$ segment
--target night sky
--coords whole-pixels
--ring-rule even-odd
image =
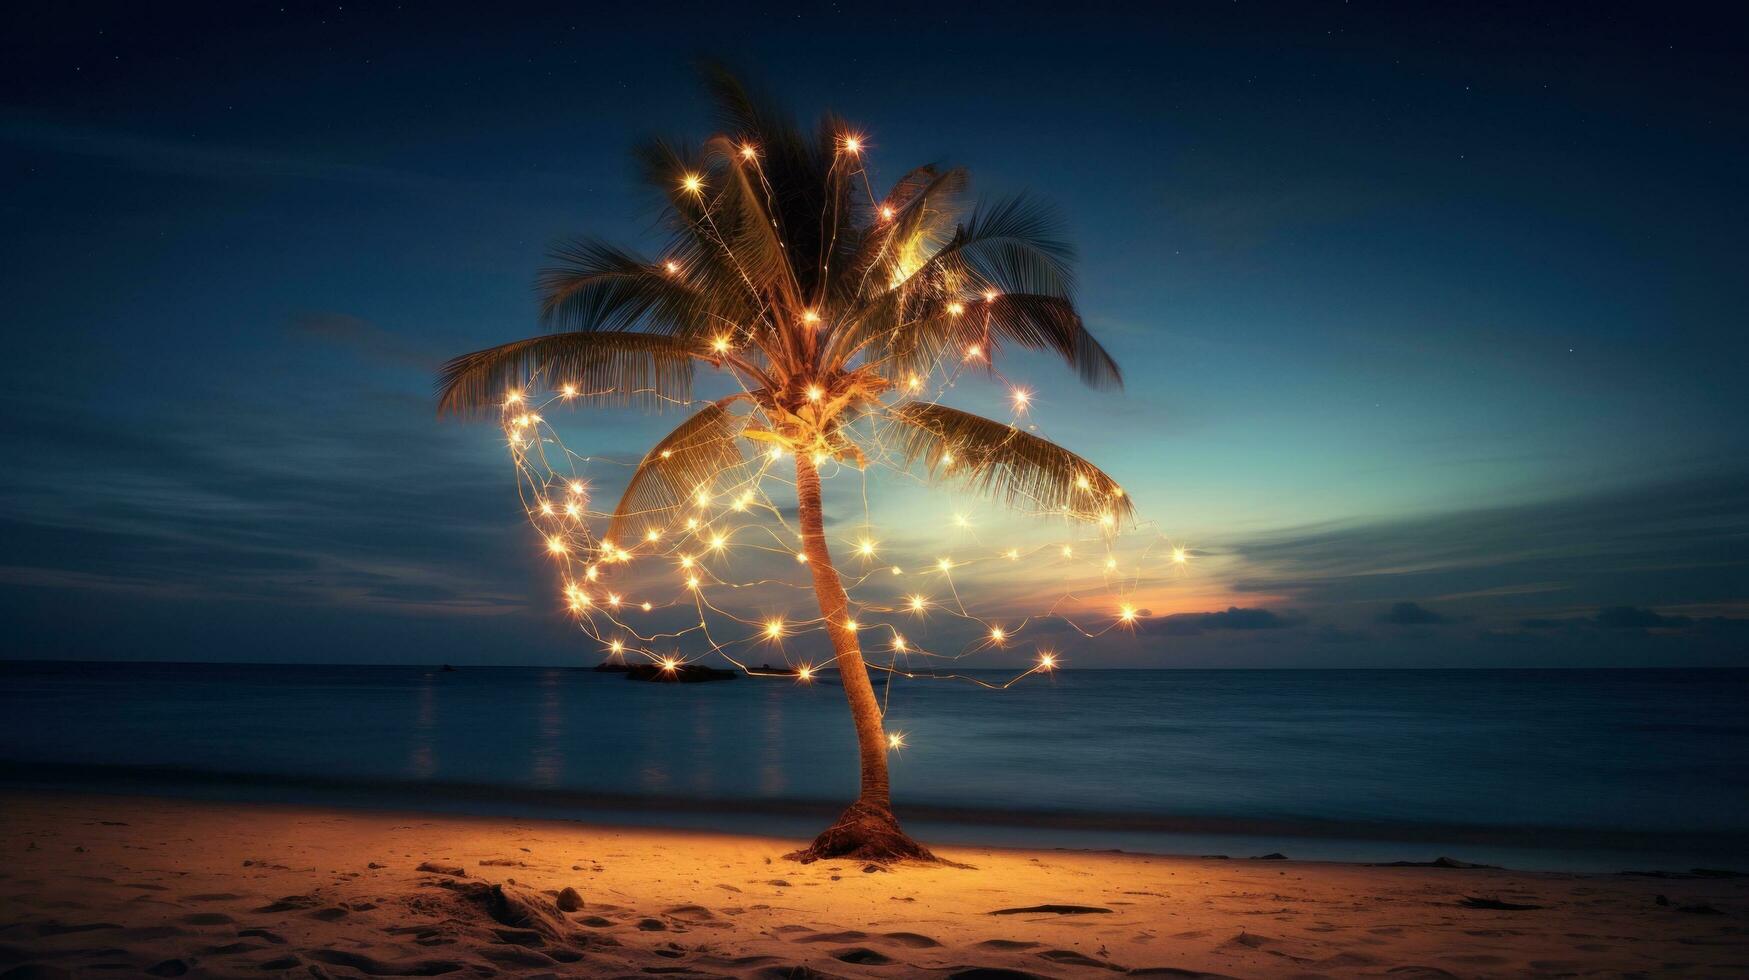
[[[1060,208],[1080,249],[1082,313],[1126,369],[1124,393],[1084,391],[1061,366],[1022,359],[1009,369],[1035,386],[1040,427],[1120,479],[1148,520],[1195,555],[1136,637],[1072,648],[1078,666],[1741,666],[1749,649],[1749,342],[1747,22],[1701,6],[1449,8],[1380,3],[1192,3],[1137,14],[1093,4],[780,7],[664,4],[535,9],[354,4],[14,4],[0,18],[0,260],[5,286],[0,485],[0,657],[524,664],[593,662],[596,653],[561,613],[495,426],[435,418],[433,370],[447,356],[537,333],[531,280],[555,240],[586,232],[653,247],[654,210],[633,182],[628,149],[648,134],[709,134],[693,65],[701,54],[725,58],[809,118],[829,106],[862,126],[884,179],[929,160],[967,165],[980,193],[1031,190]],[[620,413],[567,420],[567,442],[634,458],[676,420]]]

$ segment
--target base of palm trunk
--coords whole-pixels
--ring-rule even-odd
[[[849,859],[883,863],[909,860],[935,863],[940,860],[927,849],[904,833],[890,809],[884,806],[858,801],[845,810],[831,827],[817,837],[809,847],[786,855],[790,859],[806,863],[822,859]]]

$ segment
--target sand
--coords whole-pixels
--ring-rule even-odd
[[[838,860],[802,865],[782,859],[793,840],[523,820],[44,793],[0,794],[0,976],[559,976],[904,977],[1147,976],[1749,976],[1749,880],[1728,878],[1662,878],[948,847],[937,851],[972,868],[905,867],[884,871]],[[1532,908],[1469,908],[1471,897]]]

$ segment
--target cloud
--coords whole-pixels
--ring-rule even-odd
[[[1232,630],[1245,631],[1282,629],[1297,625],[1301,621],[1263,608],[1244,608],[1233,606],[1224,611],[1175,614],[1147,621],[1145,632],[1159,632],[1175,636],[1196,635],[1209,630]]]
[[[1749,475],[1733,474],[1627,487],[1490,508],[1462,510],[1381,521],[1328,523],[1269,532],[1235,543],[1235,591],[1290,597],[1297,608],[1340,609],[1363,603],[1402,602],[1404,597],[1465,597],[1466,614],[1503,623],[1568,614],[1576,607],[1602,608],[1623,595],[1636,595],[1645,606],[1728,604],[1749,597],[1749,564],[1742,559],[1740,542],[1749,532]]]
[[[300,179],[351,184],[398,192],[454,190],[455,184],[440,177],[397,169],[343,161],[321,155],[254,146],[237,146],[140,135],[117,130],[63,123],[16,115],[0,119],[0,142],[44,152],[95,159],[135,171],[183,177],[230,180],[248,179],[267,180]]]
[[[1600,610],[1595,619],[1599,626],[1611,629],[1636,629],[1689,626],[1693,620],[1685,616],[1664,616],[1652,610],[1627,606],[1613,606]]]
[[[1428,609],[1412,601],[1394,603],[1388,611],[1378,617],[1376,622],[1392,625],[1430,625],[1447,623],[1451,621],[1448,617]]]
[[[336,312],[312,312],[295,316],[287,328],[294,337],[330,344],[350,350],[363,359],[402,368],[411,368],[427,374],[434,374],[443,357],[434,347],[417,343],[402,335],[391,332],[365,319]]]

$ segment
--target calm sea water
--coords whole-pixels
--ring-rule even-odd
[[[999,693],[939,681],[894,682],[887,726],[906,732],[909,745],[893,758],[893,783],[902,816],[935,839],[1250,854],[1281,849],[1298,858],[1427,859],[1441,853],[1531,867],[1743,866],[1749,854],[1749,671],[1068,671]],[[356,802],[804,833],[856,790],[852,736],[840,688],[779,678],[665,686],[566,669],[19,663],[0,663],[0,778],[8,782],[320,802]]]

